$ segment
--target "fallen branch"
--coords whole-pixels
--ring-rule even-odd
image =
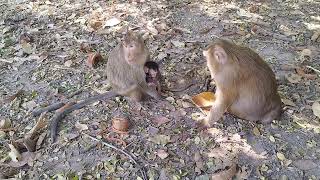
[[[60,102],[53,104],[44,108],[37,109],[32,112],[33,117],[34,116],[38,116],[44,112],[48,112],[56,110],[60,108],[66,104],[65,102]]]
[[[64,108],[60,111],[57,111],[51,121],[50,128],[50,133],[52,141],[53,142],[55,142],[57,135],[57,133],[58,125],[61,119],[62,119],[68,114],[75,110],[80,109],[96,101],[110,98],[116,96],[117,94],[113,92],[107,92],[105,93],[90,97],[80,102],[75,104],[70,104],[74,102],[68,102],[67,104],[71,105],[69,106]]]
[[[306,67],[311,69],[316,72],[320,74],[320,70],[317,69],[310,66],[306,66]]]
[[[88,134],[84,133],[83,134],[87,136],[93,140],[100,142],[104,145],[108,147],[118,151],[122,153],[128,157],[133,163],[139,167],[139,170],[142,176],[143,180],[147,180],[148,179],[145,171],[144,171],[143,167],[139,165],[137,161],[136,161],[134,156],[121,149],[117,148],[117,147],[102,140],[100,140]]]

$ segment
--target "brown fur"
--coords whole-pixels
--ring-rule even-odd
[[[208,50],[203,52],[203,53],[207,60],[207,65],[211,73],[212,78],[215,80],[217,89],[215,94],[216,98],[208,119],[206,123],[209,124],[219,120],[225,111],[227,111],[242,119],[264,123],[269,123],[273,120],[279,118],[281,111],[281,100],[277,90],[275,75],[272,70],[264,60],[259,55],[249,48],[240,46],[225,40],[219,40],[208,47]]]
[[[151,96],[156,99],[160,99],[160,95],[155,90],[147,86],[146,79],[144,69],[144,64],[149,58],[149,52],[143,41],[140,37],[136,35],[131,32],[128,32],[123,42],[117,46],[110,52],[108,61],[107,66],[107,76],[108,80],[112,87],[114,91],[120,95],[126,96],[131,98],[134,100],[139,101],[143,100],[146,94]]]

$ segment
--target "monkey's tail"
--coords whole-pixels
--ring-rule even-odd
[[[62,110],[55,113],[50,125],[50,136],[52,140],[54,143],[57,137],[58,130],[58,125],[61,119],[62,119],[68,114],[75,110],[80,109],[98,100],[102,100],[111,98],[112,97],[117,96],[117,93],[116,93],[112,91],[110,92],[108,92],[94,96],[75,104],[70,105],[65,108],[62,108]]]

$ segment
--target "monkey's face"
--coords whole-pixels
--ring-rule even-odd
[[[123,43],[124,52],[125,60],[126,60],[128,64],[135,64],[142,65],[144,64],[146,60],[144,57],[145,57],[147,52],[145,49],[146,48],[144,43],[142,39],[136,35],[132,34],[133,33],[128,33],[125,38],[124,42]]]
[[[150,76],[153,78],[156,78],[159,72],[157,69],[149,69]]]

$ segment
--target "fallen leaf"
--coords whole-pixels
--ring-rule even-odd
[[[92,68],[93,67],[95,67],[100,60],[101,62],[103,58],[102,57],[99,53],[95,52],[94,53],[90,53],[87,60],[87,65]]]
[[[29,137],[23,139],[23,144],[27,149],[29,152],[35,152],[36,150],[36,139],[33,139]]]
[[[313,114],[319,118],[320,118],[320,103],[318,102],[314,102],[312,106]]]
[[[91,27],[95,30],[99,29],[100,27],[101,29],[102,23],[102,22],[97,20],[93,20],[89,22],[90,27]]]
[[[312,55],[312,51],[309,49],[303,49],[301,52],[301,56],[304,57],[306,56],[309,57]]]
[[[304,171],[316,168],[317,166],[318,165],[311,160],[296,160],[298,161],[294,161],[293,164],[298,168]]]
[[[11,127],[11,120],[9,119],[4,119],[0,121],[0,129],[7,129]]]
[[[26,165],[27,163],[29,166],[33,166],[33,162],[35,158],[35,153],[31,152],[25,152],[21,154],[21,160],[17,162],[12,161],[8,163],[4,164],[6,163],[0,163],[0,167],[1,165],[6,166],[12,167],[14,168],[18,168]]]
[[[260,168],[260,170],[265,172],[268,171],[268,166],[266,164],[262,164]]]
[[[236,174],[234,179],[242,180],[247,179],[248,179],[248,178],[250,175],[252,170],[251,170],[246,166],[242,166],[242,168],[241,166]]]
[[[279,152],[276,153],[278,154],[276,154],[278,159],[282,161],[284,161],[286,159],[284,155],[285,154],[283,154]]]
[[[40,132],[39,131],[44,128],[46,127],[47,123],[48,123],[46,117],[45,119],[45,114],[47,113],[42,113],[39,118],[37,122],[33,128],[28,132],[26,133],[25,137],[35,138],[35,137],[37,133],[40,134]]]
[[[297,66],[296,71],[298,74],[299,75],[307,79],[308,79],[312,80],[317,78],[317,75],[316,74],[312,74],[306,73],[304,69],[299,67],[298,68]]]
[[[19,162],[17,161],[21,160],[22,157],[19,151],[11,144],[9,144],[9,147],[11,151],[10,151],[8,155],[9,155],[9,156],[13,162]]]
[[[162,149],[158,150],[156,154],[162,159],[164,159],[168,157],[170,155],[164,150],[160,150]]]
[[[185,43],[180,41],[176,41],[172,40],[171,43],[176,47],[182,48],[185,47]]]
[[[214,102],[215,98],[214,93],[212,92],[203,92],[201,93],[196,95],[191,98],[192,102],[202,111],[206,114],[208,114]]]
[[[157,116],[159,117],[154,118],[152,121],[155,125],[160,126],[163,124],[165,124],[171,121],[171,120],[166,117],[162,116]]]
[[[45,133],[44,131],[39,137],[36,143],[36,149],[39,150],[40,149],[43,142],[47,135],[46,131]]]
[[[254,127],[253,130],[253,134],[256,136],[260,136],[261,134],[258,128],[256,127]]]
[[[269,139],[271,142],[275,142],[275,138],[274,137],[270,135],[269,138]]]
[[[23,102],[22,107],[28,110],[31,110],[37,106],[38,105],[34,102],[36,101],[29,101],[24,103]]]
[[[201,157],[201,154],[198,152],[197,151],[194,155],[194,160],[196,164],[195,171],[195,173],[196,171],[199,175],[203,169],[204,171],[204,163]]]
[[[211,179],[216,180],[214,179],[221,180],[230,180],[235,176],[237,172],[237,167],[236,169],[237,165],[236,164],[232,164],[231,166],[226,168],[226,169],[223,170],[213,174],[211,177]]]
[[[198,176],[194,179],[197,180],[210,180],[209,175],[205,174],[203,175]]]
[[[32,54],[33,52],[33,48],[30,44],[30,43],[25,42],[21,44],[21,47],[24,53],[28,54]]]
[[[320,31],[316,31],[316,33],[315,31],[311,38],[312,41],[316,41],[320,36]]]
[[[88,130],[88,126],[86,124],[82,124],[78,122],[76,122],[75,126],[80,132],[83,131]]]
[[[170,143],[170,136],[164,135],[156,135],[154,136],[149,138],[149,142],[150,141],[157,144],[166,145],[169,141]]]
[[[72,63],[73,63],[72,60],[69,60],[65,62],[64,65],[64,66],[69,67],[71,67]]]
[[[129,128],[129,120],[127,118],[121,117],[114,117],[112,120],[112,128],[117,131],[123,132],[127,132]]]
[[[296,107],[296,104],[292,101],[289,99],[285,99],[283,98],[281,99],[284,104],[290,106]]]
[[[107,27],[111,27],[119,24],[120,22],[121,24],[121,20],[117,19],[119,18],[114,17],[106,21],[103,27],[103,28]]]
[[[287,80],[291,83],[295,83],[293,84],[300,82],[302,78],[300,75],[292,73],[289,73],[289,74],[285,76]]]
[[[6,133],[5,132],[0,130],[0,140],[4,140],[6,136]]]
[[[168,97],[165,99],[171,103],[174,103],[175,101],[176,100],[172,97]]]

